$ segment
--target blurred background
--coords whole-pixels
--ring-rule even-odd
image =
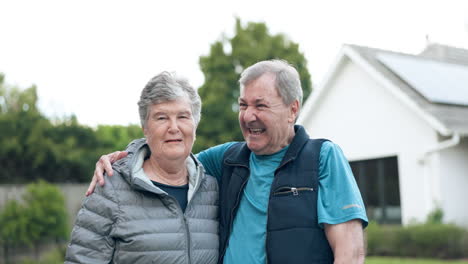
[[[186,77],[199,92],[203,102],[202,120],[198,128],[194,152],[228,141],[242,140],[237,119],[238,78],[241,71],[256,61],[275,58],[285,59],[299,70],[305,97],[300,121],[313,137],[326,137],[340,144],[349,159],[365,201],[371,223],[367,230],[369,263],[452,263],[450,259],[468,259],[468,208],[461,203],[467,199],[468,177],[468,84],[468,31],[468,2],[463,0],[401,1],[213,1],[69,1],[47,0],[41,1],[1,0],[0,8],[0,263],[60,263],[77,212],[99,156],[125,147],[131,140],[142,136],[136,103],[146,82],[161,71],[174,71]],[[433,260],[401,259],[408,257]]]

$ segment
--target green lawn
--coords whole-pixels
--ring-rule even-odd
[[[468,264],[468,260],[464,260],[452,261],[444,260],[422,259],[401,258],[387,257],[366,257],[366,264]]]

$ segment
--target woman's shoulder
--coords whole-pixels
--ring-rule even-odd
[[[211,184],[214,183],[212,184],[217,184],[217,179],[213,176],[205,172],[204,175],[205,178],[207,182]]]
[[[219,190],[218,182],[216,178],[210,175],[211,174],[204,173],[203,180],[201,186],[202,191],[207,192],[205,191],[212,192],[218,192]]]
[[[99,183],[97,183],[94,194],[95,193],[105,199],[109,200],[113,202],[118,203],[119,192],[123,190],[129,189],[129,185],[124,179],[120,172],[116,170],[113,170],[113,172],[112,176],[107,175],[109,174],[104,174],[104,185],[101,186]]]

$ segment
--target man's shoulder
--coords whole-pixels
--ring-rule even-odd
[[[333,142],[328,139],[322,138],[309,138],[307,143],[306,145],[307,147],[303,149],[308,152],[313,151],[319,153],[321,157],[322,156],[327,155],[330,151],[334,151],[335,149],[339,149],[339,146]]]
[[[222,168],[223,158],[225,153],[230,147],[237,142],[229,142],[219,145],[215,146],[196,154],[196,158],[202,163],[207,173],[215,177],[219,181],[221,177],[222,173]]]
[[[216,156],[217,157],[221,156],[221,158],[224,154],[230,147],[239,142],[228,142],[212,147],[200,152],[197,154],[196,155],[198,159],[202,159],[207,156],[212,157]]]
[[[329,140],[325,140],[327,141],[324,141],[321,148],[321,152],[327,153],[331,151],[336,151],[334,150],[340,149],[339,145]]]
[[[328,175],[334,174],[341,175],[353,175],[349,167],[349,163],[344,153],[338,144],[329,141],[324,143],[320,152],[319,162],[319,166],[320,178],[322,179]]]
[[[331,141],[324,141],[322,145],[321,150],[320,152],[321,156],[326,156],[333,155],[339,157],[343,156],[344,158],[344,154],[340,146],[337,144]]]

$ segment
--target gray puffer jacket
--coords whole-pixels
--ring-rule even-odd
[[[129,155],[113,165],[114,173],[113,177],[106,177],[106,184],[102,187],[97,186],[95,192],[84,200],[73,229],[70,243],[67,250],[65,263],[168,263],[198,263],[208,264],[217,262],[218,252],[218,187],[216,179],[205,174],[202,166],[192,154],[186,162],[189,173],[189,180],[188,203],[184,214],[175,198],[156,187],[142,172],[142,164],[149,151],[145,140],[134,141],[128,148]]]

